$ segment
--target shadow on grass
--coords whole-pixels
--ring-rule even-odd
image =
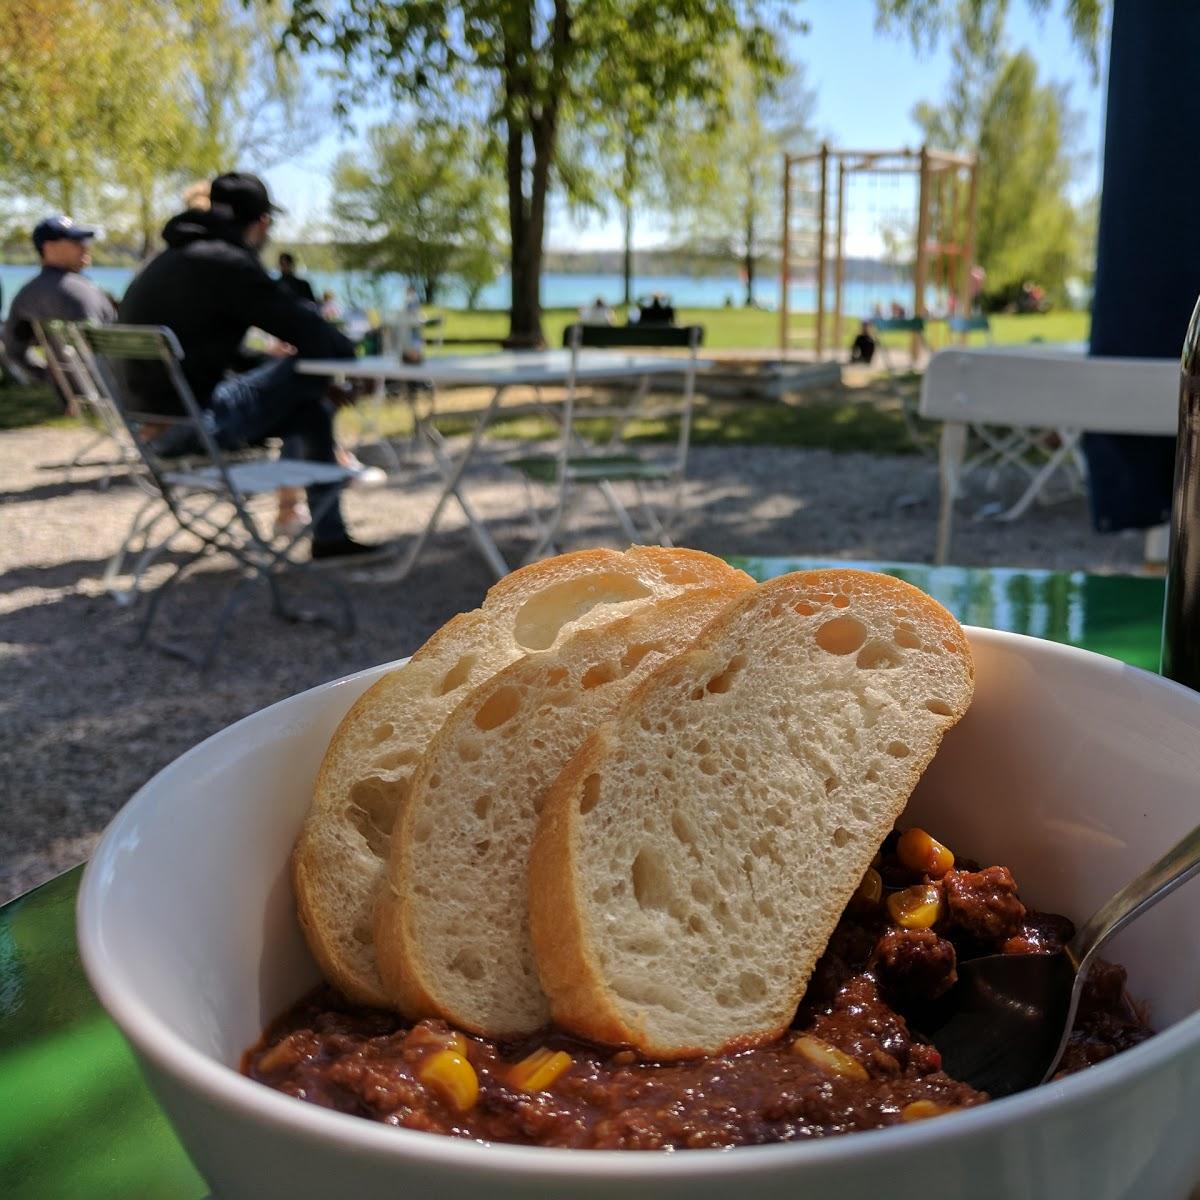
[[[796,405],[769,404],[699,407],[693,417],[692,444],[735,446],[769,445],[826,448],[835,452],[865,452],[887,454],[915,453],[899,408],[851,402],[823,400]],[[535,441],[554,439],[557,427],[550,419],[524,415],[495,421],[488,431],[488,436],[502,439]],[[645,443],[672,443],[679,435],[678,417],[632,421],[625,429],[625,441]],[[582,436],[602,444],[610,435],[614,425],[609,418],[580,418],[575,425]],[[448,413],[438,418],[439,429],[447,436],[470,433],[474,418],[458,418]]]
[[[51,389],[38,385],[0,384],[0,430],[16,429],[43,424],[69,425],[76,423],[64,415],[62,404]]]

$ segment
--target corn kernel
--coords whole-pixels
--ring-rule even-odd
[[[921,1120],[941,1115],[951,1110],[928,1099],[921,1099],[910,1103],[903,1107],[900,1112],[901,1120],[908,1122]]]
[[[853,899],[860,903],[873,905],[878,903],[882,897],[883,889],[882,878],[878,870],[873,868],[868,868],[854,895]]]
[[[928,884],[915,886],[891,894],[887,900],[888,911],[895,923],[906,929],[931,929],[942,914],[941,890],[935,885]]]
[[[544,1091],[554,1084],[572,1064],[572,1057],[564,1051],[553,1051],[543,1046],[514,1065],[509,1072],[509,1082],[514,1086],[528,1092]]]
[[[421,1081],[433,1087],[444,1100],[460,1112],[465,1112],[472,1108],[478,1099],[479,1089],[478,1080],[474,1069],[461,1054],[453,1050],[439,1050],[429,1056],[420,1066],[417,1073]]]
[[[914,827],[905,831],[900,837],[897,846],[897,855],[902,865],[913,871],[928,875],[933,878],[941,878],[953,867],[955,859],[952,852],[922,829]]]
[[[792,1042],[792,1051],[802,1055],[821,1068],[835,1074],[859,1080],[868,1080],[868,1073],[861,1063],[851,1056],[821,1039],[805,1033]]]

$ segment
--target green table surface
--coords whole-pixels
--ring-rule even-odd
[[[59,1200],[119,1198],[197,1200],[208,1192],[145,1086],[127,1045],[97,1002],[84,977],[75,945],[73,910],[82,868],[76,868],[0,908],[0,1193],[9,1200]],[[837,563],[883,569],[930,593],[965,623],[1024,633],[1081,646],[1154,671],[1158,665],[1163,583],[1156,578],[928,566]],[[758,579],[822,564],[800,559],[742,558],[730,560]]]

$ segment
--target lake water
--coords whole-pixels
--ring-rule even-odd
[[[721,308],[728,299],[740,307],[744,297],[744,286],[734,274],[727,277],[661,275],[634,277],[634,295],[645,296],[657,291],[668,295],[676,307]],[[305,273],[318,293],[332,289],[344,308],[398,309],[402,304],[405,282],[394,276],[377,281],[360,272],[315,272]],[[601,297],[615,307],[623,295],[623,278],[615,274],[544,273],[541,292],[543,306],[550,308],[579,308]],[[843,311],[855,315],[867,315],[879,304],[885,311],[894,300],[908,308],[912,301],[911,283],[898,275],[894,281],[846,282],[843,293]],[[135,272],[129,267],[95,266],[86,273],[100,286],[119,299]],[[36,265],[0,265],[0,287],[3,293],[3,312],[22,284],[37,272]],[[505,275],[484,289],[477,302],[478,308],[506,310],[509,304],[509,280]],[[797,312],[816,311],[816,287],[811,282],[794,282],[789,289],[790,307]],[[756,282],[755,299],[762,308],[775,309],[779,305],[779,278],[770,275]],[[465,295],[449,286],[438,300],[449,307],[465,307]],[[827,306],[832,310],[833,292],[829,286],[826,297]]]

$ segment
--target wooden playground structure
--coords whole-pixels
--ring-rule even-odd
[[[784,156],[780,299],[780,351],[785,355],[800,342],[807,342],[820,360],[828,348],[842,349],[848,230],[853,217],[848,211],[848,190],[865,180],[878,192],[886,182],[908,183],[903,193],[893,187],[892,209],[881,217],[879,204],[865,214],[879,221],[872,233],[893,241],[893,265],[898,272],[911,268],[912,318],[929,319],[926,290],[931,286],[945,298],[946,308],[968,316],[973,300],[971,270],[974,260],[977,214],[977,157],[930,148],[866,151],[835,149],[823,144],[817,152]],[[815,322],[801,332],[794,327],[788,286],[811,278],[815,286]],[[826,304],[831,271],[833,290],[833,305]],[[856,315],[865,319],[872,314],[864,311]],[[908,263],[898,261],[901,250]]]

